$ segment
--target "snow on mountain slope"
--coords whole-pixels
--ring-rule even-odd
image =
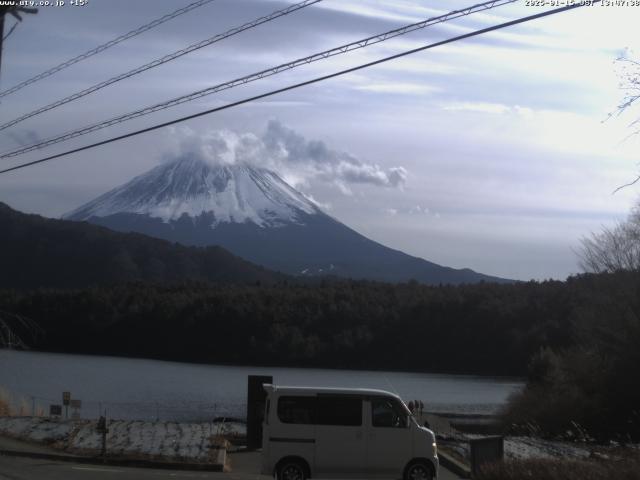
[[[161,165],[106,193],[73,211],[66,214],[63,218],[77,220],[87,220],[93,217],[104,217],[119,213],[135,213],[161,219],[165,222],[177,220],[184,215],[195,218],[204,213],[213,214],[212,228],[221,223],[241,223],[250,222],[262,227],[275,227],[290,223],[299,223],[300,213],[309,214],[321,213],[319,209],[309,200],[286,183],[272,171],[243,164],[225,165],[214,165],[193,157],[187,157],[173,162]]]
[[[245,164],[228,164],[216,165],[195,157],[187,156],[159,166],[106,193],[63,217],[70,220],[88,221],[120,232],[136,232],[189,246],[204,246],[217,245],[246,260],[273,270],[295,275],[327,275],[397,282],[413,279],[432,284],[455,284],[482,281],[505,281],[464,269],[458,270],[436,264],[387,247],[365,237],[323,212],[301,193],[287,184],[274,172]]]

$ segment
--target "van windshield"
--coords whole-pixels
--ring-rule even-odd
[[[411,414],[407,407],[400,401],[396,399],[387,397],[375,397],[371,399],[372,427],[407,428],[409,425],[409,419]]]

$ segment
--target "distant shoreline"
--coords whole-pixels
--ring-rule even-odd
[[[218,362],[214,363],[186,360],[181,360],[158,357],[137,356],[101,353],[79,352],[67,352],[48,350],[39,350],[35,349],[25,350],[9,349],[0,347],[0,351],[7,352],[46,354],[77,356],[88,356],[95,357],[140,360],[146,360],[176,364],[247,368],[247,367],[266,368],[284,368],[314,370],[326,370],[364,372],[364,371],[386,373],[416,373],[437,376],[451,376],[473,378],[489,378],[506,382],[524,383],[527,379],[523,377],[494,374],[465,373],[446,371],[426,371],[420,370],[368,368],[347,367],[295,365],[287,364],[225,363],[227,362]]]

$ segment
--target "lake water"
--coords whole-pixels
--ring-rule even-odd
[[[82,400],[81,418],[93,418],[106,409],[110,418],[153,420],[207,421],[219,416],[245,416],[247,375],[272,375],[276,384],[285,385],[376,388],[395,392],[407,402],[418,399],[424,401],[427,411],[490,414],[500,407],[511,393],[523,388],[520,379],[473,376],[396,372],[204,365],[141,359],[12,351],[0,349],[0,387],[9,393],[15,405],[21,405],[26,414],[30,414],[34,405],[47,411],[50,404],[62,404],[62,391],[71,391],[72,398]]]

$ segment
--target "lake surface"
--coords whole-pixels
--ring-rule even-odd
[[[94,418],[106,409],[108,417],[122,419],[204,421],[220,416],[233,416],[244,417],[246,405],[247,375],[272,375],[276,384],[285,385],[375,388],[395,392],[407,402],[418,399],[423,401],[427,411],[490,414],[500,407],[511,393],[522,388],[524,384],[518,379],[475,376],[393,372],[207,365],[141,359],[12,351],[0,349],[0,387],[9,393],[15,405],[21,405],[26,414],[30,414],[34,404],[48,412],[50,404],[62,404],[62,391],[71,391],[72,398],[82,400],[82,407],[79,413],[82,418]]]

